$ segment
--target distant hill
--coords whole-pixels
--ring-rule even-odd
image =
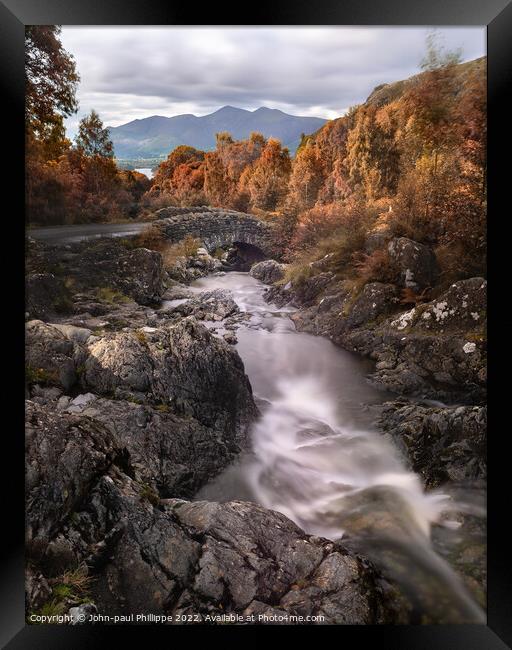
[[[250,111],[230,106],[225,106],[213,113],[200,117],[190,114],[179,115],[172,117],[154,116],[136,120],[117,127],[109,127],[116,157],[122,159],[132,159],[164,157],[177,146],[184,144],[206,151],[215,149],[215,133],[227,130],[236,139],[246,139],[252,131],[261,132],[264,136],[278,138],[284,146],[288,147],[293,155],[299,143],[302,133],[309,134],[319,129],[327,120],[315,117],[293,116],[276,109],[261,107],[254,111]]]

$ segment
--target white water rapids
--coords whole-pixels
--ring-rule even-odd
[[[437,491],[425,492],[419,477],[408,469],[392,441],[377,431],[373,424],[379,404],[392,397],[370,386],[365,377],[369,368],[360,358],[335,346],[327,339],[296,331],[288,309],[279,309],[263,300],[264,285],[243,272],[205,277],[194,284],[194,290],[229,289],[241,310],[248,312],[250,320],[237,331],[237,349],[243,361],[262,415],[252,428],[252,450],[200,491],[196,498],[212,500],[250,499],[286,515],[308,533],[332,539],[352,539],[355,548],[386,567],[417,598],[420,610],[427,610],[437,620],[484,622],[483,614],[449,567],[432,549],[429,538],[432,524],[443,521],[443,525],[457,525],[447,520],[446,512],[455,508],[449,496]]]

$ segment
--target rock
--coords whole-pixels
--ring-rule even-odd
[[[370,255],[376,251],[384,247],[389,240],[390,236],[387,230],[379,230],[372,232],[370,232],[366,238],[364,246],[365,252],[366,254]]]
[[[173,413],[165,403],[155,407],[145,404],[138,404],[119,399],[98,398],[82,407],[81,414],[103,424],[129,453],[133,476],[139,483],[148,485],[159,495],[166,498],[171,496],[188,498],[229,464],[240,450],[235,427],[223,429],[207,427],[192,417],[180,417]]]
[[[266,284],[272,284],[284,278],[285,265],[279,263],[274,260],[265,260],[255,264],[252,266],[249,274],[256,279],[261,281]]]
[[[237,339],[236,335],[232,332],[228,332],[223,335],[224,340],[231,345],[236,345],[237,341]]]
[[[25,590],[26,606],[28,611],[32,612],[40,609],[51,597],[51,589],[45,577],[39,572],[27,565],[25,572]]]
[[[93,615],[98,613],[97,607],[92,603],[86,603],[69,609],[68,613],[71,617],[71,625],[81,625],[89,623]]]
[[[27,544],[34,546],[35,541],[45,546],[60,529],[66,519],[88,494],[92,483],[108,468],[121,451],[107,428],[92,420],[71,415],[64,415],[27,401],[26,410],[26,447],[25,451],[26,467],[26,500]]]
[[[127,425],[121,413],[129,407],[121,402],[98,400],[86,406],[81,415],[57,414],[49,408],[27,402],[27,552],[32,568],[27,578],[27,594],[39,605],[48,598],[47,575],[61,575],[68,567],[86,564],[94,578],[91,584],[91,599],[101,611],[122,615],[133,612],[213,615],[275,610],[293,615],[321,614],[326,622],[363,624],[393,622],[395,616],[386,603],[383,581],[374,569],[340,544],[307,535],[283,515],[252,503],[187,502],[179,499],[161,500],[137,475],[136,465],[141,462],[143,445],[137,453],[133,441],[129,452],[122,444],[136,434],[135,424]],[[112,424],[120,416],[119,430],[125,430],[123,442],[97,418],[101,415]],[[75,616],[94,612],[92,602],[71,612]],[[134,424],[145,407],[133,405]],[[162,453],[157,435],[153,452],[155,459]],[[161,442],[171,429],[163,423]],[[146,428],[139,437],[141,446],[150,430]],[[178,436],[182,422],[174,431]]]
[[[174,501],[168,506],[182,524],[192,531],[202,544],[202,552],[193,584],[180,596],[175,612],[180,613],[204,611],[205,603],[211,608],[223,598],[228,598],[227,611],[250,613],[269,611],[306,616],[315,613],[325,617],[324,623],[367,623],[375,618],[375,611],[364,584],[367,579],[371,579],[371,570],[365,569],[358,559],[337,544],[307,535],[280,513],[269,511],[255,504],[236,502],[222,504],[203,502],[186,503]]]
[[[265,294],[265,301],[274,303],[279,307],[289,304],[299,308],[312,306],[318,301],[323,292],[333,284],[335,276],[332,272],[323,272],[294,282],[290,282],[283,286],[279,285],[270,287]]]
[[[434,252],[429,247],[404,237],[394,238],[388,243],[388,251],[391,261],[400,269],[402,286],[416,290],[434,286],[438,276],[439,270]]]
[[[26,322],[25,335],[26,378],[29,383],[39,383],[60,386],[67,392],[77,381],[76,367],[80,360],[80,354],[81,348],[66,337],[62,332],[50,325],[46,324],[39,320]]]
[[[340,322],[343,328],[353,328],[364,324],[368,325],[384,314],[386,314],[394,310],[398,301],[398,293],[397,288],[393,285],[374,282],[366,284],[350,306],[345,320]]]
[[[66,324],[52,323],[52,326],[61,332],[70,340],[77,343],[86,344],[93,332],[89,329]]]
[[[25,283],[26,307],[26,311],[29,319],[47,319],[55,313],[69,310],[71,306],[68,292],[64,284],[63,280],[50,273],[36,273],[27,275]]]
[[[81,379],[83,385],[92,391],[104,395],[110,395],[121,389],[145,393],[150,403],[168,405],[174,413],[193,417],[206,426],[233,434],[240,442],[244,439],[247,426],[257,413],[249,382],[244,372],[243,364],[237,352],[224,342],[216,338],[205,328],[191,318],[184,318],[175,323],[160,327],[153,333],[139,337],[132,331],[112,333],[87,346],[89,355],[84,365],[84,372]]]
[[[214,290],[202,292],[191,299],[176,306],[169,311],[169,313],[176,313],[182,316],[193,316],[198,320],[222,320],[232,315],[240,313],[240,309],[235,302],[230,291],[222,289],[214,289]]]
[[[97,399],[95,394],[89,393],[85,393],[87,394],[82,394],[71,400],[71,406],[79,408],[83,407],[89,404],[93,401]]]
[[[349,282],[332,283],[312,301],[301,302],[296,291],[273,287],[265,295],[266,300],[284,304],[291,302],[300,306],[300,310],[291,316],[298,330],[326,336],[342,347],[369,357],[376,361],[376,370],[372,376],[374,382],[398,394],[469,403],[480,403],[485,400],[486,372],[486,281],[481,278],[472,278],[454,284],[443,294],[429,303],[420,304],[411,309],[396,313],[399,303],[396,288],[392,285],[368,283],[357,296]]]
[[[416,321],[417,327],[423,329],[431,331],[461,330],[465,331],[485,328],[487,307],[487,282],[484,278],[475,277],[452,284],[450,288],[437,299],[432,301],[422,308]],[[476,344],[467,346],[471,352],[475,352]]]
[[[402,401],[386,402],[379,420],[379,426],[397,441],[411,464],[411,468],[422,476],[427,487],[436,487],[450,481],[460,483],[486,478],[487,411],[485,406],[442,407],[430,407]]]

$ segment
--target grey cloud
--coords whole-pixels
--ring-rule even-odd
[[[75,56],[82,79],[79,90],[80,112],[67,122],[72,132],[79,117],[94,107],[108,124],[117,125],[133,119],[156,114],[170,115],[185,112],[203,114],[227,104],[253,109],[265,105],[297,113],[314,111],[320,116],[331,117],[352,105],[362,102],[376,85],[404,78],[416,72],[423,53],[426,33],[426,28],[126,28],[64,28],[62,34],[63,45]],[[485,28],[445,28],[440,31],[449,50],[462,45],[464,60],[485,54]]]

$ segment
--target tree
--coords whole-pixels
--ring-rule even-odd
[[[292,173],[290,178],[288,194],[288,204],[299,211],[311,208],[315,203],[317,199],[318,193],[324,181],[324,169],[320,153],[318,147],[311,143],[306,142],[297,153],[293,166]]]
[[[103,124],[97,112],[93,109],[89,115],[85,117],[80,121],[78,134],[75,139],[77,149],[85,156],[99,156],[103,158],[114,158],[113,144],[110,138],[109,130],[104,128]]]
[[[282,148],[279,140],[270,138],[265,145],[259,158],[248,168],[244,183],[250,195],[252,206],[266,210],[273,210],[283,201],[286,196],[291,169],[291,163],[288,149]]]
[[[405,103],[410,116],[410,129],[413,135],[417,137],[416,157],[426,154],[432,155],[435,175],[439,153],[451,147],[458,133],[453,124],[453,116],[456,103],[457,91],[456,65],[460,62],[460,51],[445,52],[444,48],[439,44],[436,32],[432,32],[427,37],[427,52],[421,64],[423,72],[406,95]]]
[[[76,91],[79,79],[73,57],[63,48],[59,38],[61,30],[60,26],[50,25],[48,26],[27,26],[25,34],[25,87],[26,97],[25,106],[26,128],[28,138],[45,142],[50,141],[55,149],[55,142],[64,139],[63,117],[72,115],[77,109]]]

